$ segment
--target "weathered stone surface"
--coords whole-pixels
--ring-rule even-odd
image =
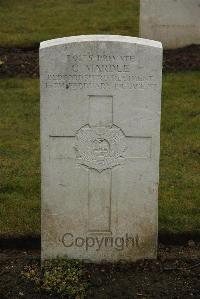
[[[178,48],[193,44],[200,44],[200,0],[140,0],[140,36],[144,38],[161,41],[164,48]]]
[[[157,197],[159,174],[160,122],[161,98],[162,45],[158,42],[129,37],[100,35],[70,37],[43,42],[40,46],[41,106],[41,150],[42,172],[42,258],[51,258],[66,255],[71,258],[87,259],[94,262],[126,260],[133,261],[142,258],[152,258],[156,257],[157,237]]]

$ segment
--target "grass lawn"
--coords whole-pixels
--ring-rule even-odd
[[[38,42],[49,39],[72,35],[87,34],[120,34],[125,35],[138,36],[138,32],[139,0],[53,0],[2,0],[0,3],[0,18],[1,22],[0,39],[0,47],[30,47],[35,46]]]
[[[37,79],[9,79],[0,81],[0,109],[1,113],[0,134],[0,165],[1,169],[0,184],[0,233],[9,235],[16,234],[31,234],[40,233],[40,175],[39,140],[39,83]],[[188,73],[168,74],[164,76],[163,89],[162,112],[161,155],[159,205],[159,230],[169,232],[197,232],[200,226],[200,220],[199,216],[200,208],[199,171],[200,167],[199,154],[200,143],[198,139],[200,130],[198,89],[199,85],[199,73],[195,72]]]
[[[189,73],[169,74],[164,76],[163,86],[162,109],[161,138],[160,184],[159,195],[159,231],[165,231],[177,233],[192,232],[196,232],[200,233],[200,190],[199,186],[200,182],[200,106],[199,96],[200,72]]]
[[[0,178],[0,233],[13,234],[40,233],[40,164],[39,141],[39,91],[38,80],[15,80],[0,80],[0,109],[1,113],[0,132],[0,167],[1,171]]]

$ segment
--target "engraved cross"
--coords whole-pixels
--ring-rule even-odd
[[[151,156],[151,137],[147,136],[126,136],[122,130],[114,124],[113,96],[91,95],[89,98],[89,109],[88,124],[85,126],[79,129],[76,136],[50,136],[51,137],[60,137],[67,138],[72,141],[76,137],[76,142],[75,146],[77,161],[80,164],[85,166],[89,169],[88,176],[88,232],[99,233],[112,233],[112,217],[111,213],[112,197],[112,168],[116,166],[127,162],[131,159],[149,159]]]

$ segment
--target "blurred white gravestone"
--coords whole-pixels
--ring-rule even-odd
[[[159,176],[160,123],[162,67],[162,45],[157,42],[131,37],[94,35],[86,36],[69,37],[42,42],[40,46],[41,113],[41,150],[42,172],[42,259],[53,258],[60,256],[67,256],[71,258],[87,259],[94,262],[126,260],[133,261],[142,258],[156,258],[157,238],[157,196]]]
[[[186,46],[193,44],[200,44],[200,0],[140,0],[140,37],[161,41],[164,48],[178,48]]]

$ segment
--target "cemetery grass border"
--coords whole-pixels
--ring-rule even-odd
[[[199,118],[200,114],[199,103],[199,72],[175,73],[164,74],[163,83],[162,108],[161,139],[160,183],[159,198],[159,230],[161,238],[170,239],[172,243],[179,236],[187,234],[189,238],[199,238],[199,217],[200,205],[199,200],[200,196],[199,183],[199,139],[200,125]],[[40,169],[39,146],[39,83],[37,79],[0,79],[0,108],[2,112],[2,120],[0,125],[1,143],[1,158],[0,162],[2,173],[0,180],[0,233],[2,237],[33,236],[40,234]]]

